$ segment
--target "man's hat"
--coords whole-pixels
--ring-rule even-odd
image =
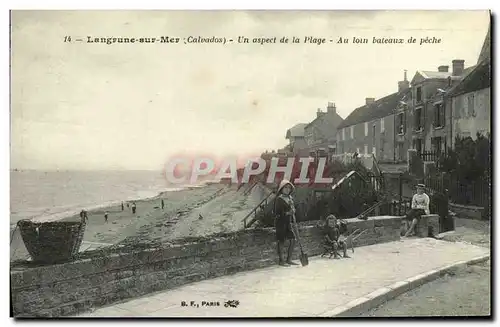
[[[417,184],[417,187],[424,188],[425,188],[425,185],[423,184]]]

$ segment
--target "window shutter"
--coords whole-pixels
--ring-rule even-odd
[[[441,122],[441,126],[445,126],[446,121],[445,114],[445,108],[444,104],[442,105],[441,106],[441,116],[440,114]]]
[[[439,109],[439,105],[435,105],[434,108],[434,119],[433,123],[434,127],[439,126],[439,112],[438,114]]]
[[[423,130],[426,119],[426,108],[424,105],[421,110],[421,114],[420,119],[421,117],[420,125]]]

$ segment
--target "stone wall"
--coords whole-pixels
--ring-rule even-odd
[[[433,237],[438,235],[440,230],[439,221],[439,216],[434,214],[430,214],[432,215],[423,215],[420,220],[416,227],[416,232],[419,237]]]
[[[276,264],[275,241],[273,229],[251,229],[190,243],[172,244],[164,247],[131,252],[92,256],[69,263],[39,267],[11,266],[11,293],[14,313],[15,317],[52,317],[74,315],[102,306],[126,299],[140,296],[157,291],[171,289],[185,284],[238,272],[266,267]],[[356,229],[367,230],[356,242],[356,246],[361,246],[398,240],[400,236],[401,217],[383,216],[385,217],[371,217],[367,220],[347,219],[350,232]],[[316,226],[300,226],[300,235],[305,251],[311,256],[323,254],[322,230]]]

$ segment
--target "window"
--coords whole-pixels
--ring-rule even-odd
[[[401,135],[405,134],[406,129],[405,118],[405,114],[403,113],[399,113],[397,117],[397,132],[400,136]]]
[[[351,139],[354,139],[354,126],[355,125],[351,126],[350,135],[351,133]]]
[[[380,120],[380,124],[381,128],[379,129],[381,129],[381,133],[384,133],[385,129],[385,118],[381,118]]]
[[[368,154],[368,145],[364,145],[364,152],[367,156]]]
[[[434,106],[434,127],[436,128],[443,127],[445,124],[445,116],[444,107],[442,103],[440,103],[435,105]]]
[[[418,154],[419,155],[423,154],[422,153],[423,148],[422,139],[414,139],[413,144],[414,149],[416,149]]]
[[[368,136],[368,122],[366,122],[364,123],[365,131],[365,136]]]
[[[414,122],[414,129],[417,131],[419,131],[423,129],[422,122],[422,107],[415,109]]]
[[[345,129],[346,128],[342,129],[342,139],[344,142],[345,138]]]
[[[421,102],[422,100],[422,87],[417,87],[416,90],[416,100],[417,102]]]
[[[476,115],[474,105],[474,94],[470,94],[467,98],[467,117],[475,117]]]
[[[444,144],[443,139],[445,138],[439,137],[433,137],[431,141],[432,151],[437,153],[441,153],[443,149]]]

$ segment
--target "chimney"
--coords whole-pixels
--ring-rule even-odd
[[[317,110],[317,118],[319,118],[323,113],[319,107]]]
[[[409,89],[410,85],[409,86],[409,81],[407,79],[407,72],[408,71],[404,70],[404,80],[398,82],[398,92],[401,92],[405,90]]]
[[[438,72],[445,73],[449,72],[448,71],[448,68],[450,68],[450,66],[439,66],[438,68]]]
[[[336,113],[336,107],[334,103],[330,102],[328,102],[327,108],[327,112],[330,113]]]
[[[368,98],[364,99],[366,100],[366,105],[369,105],[375,102],[375,98]]]
[[[465,60],[456,59],[452,61],[452,75],[455,76],[461,76],[464,70],[464,64]]]

